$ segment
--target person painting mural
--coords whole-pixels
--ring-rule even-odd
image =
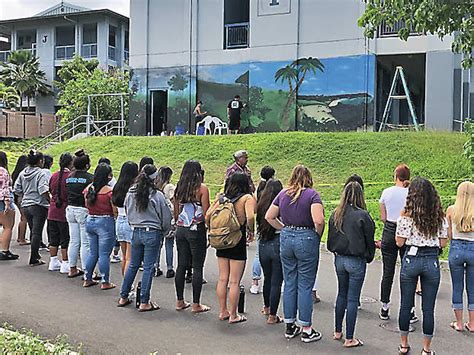
[[[235,95],[232,101],[230,101],[227,107],[228,121],[229,125],[228,126],[228,134],[238,134],[240,130],[241,112],[242,108],[245,108],[244,104],[240,100],[240,95]]]

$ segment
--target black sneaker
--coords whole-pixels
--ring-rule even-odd
[[[380,309],[379,318],[382,320],[389,320],[390,318],[389,313],[389,309],[385,310],[382,308]]]
[[[11,253],[11,251],[9,250],[5,253],[7,253],[9,257],[13,260],[15,260],[19,259],[19,255]]]
[[[163,275],[163,271],[159,268],[157,268],[156,267],[155,272],[154,276],[156,277],[159,277]]]
[[[411,314],[410,320],[410,324],[413,324],[418,322],[419,320],[419,319],[416,315],[414,311],[412,311]]]
[[[299,326],[294,323],[290,323],[286,325],[286,329],[285,336],[288,340],[293,338],[299,335],[302,331],[302,327]]]
[[[319,340],[322,338],[322,334],[319,332],[313,329],[311,329],[311,333],[309,334],[303,331],[301,334],[301,340],[306,343],[314,342]]]
[[[175,276],[175,271],[173,269],[169,269],[171,270],[168,270],[166,274],[166,278],[174,278]]]
[[[49,250],[48,246],[47,246],[42,242],[41,241],[39,250],[49,252]]]

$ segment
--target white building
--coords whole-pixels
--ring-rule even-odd
[[[106,9],[92,10],[63,2],[46,10],[32,17],[0,21],[0,61],[6,61],[11,51],[22,49],[29,50],[39,58],[40,68],[45,72],[48,84],[52,85],[52,81],[65,60],[71,60],[76,53],[85,58],[97,58],[101,68],[106,69],[113,67],[128,68],[129,44],[129,18]],[[54,96],[38,96],[33,102],[37,113],[55,113],[58,108]]]

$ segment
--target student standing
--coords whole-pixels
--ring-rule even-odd
[[[411,316],[418,279],[421,279],[422,294],[423,336],[423,347],[422,354],[432,355],[431,344],[434,331],[434,309],[440,281],[440,267],[438,257],[441,248],[445,247],[447,240],[447,224],[438,194],[432,183],[423,178],[417,177],[410,184],[405,208],[397,221],[396,236],[396,242],[398,247],[406,246],[400,273],[401,302],[399,316],[399,326],[401,338],[400,353],[405,354],[410,351],[408,339]]]
[[[240,99],[240,95],[235,95],[232,101],[229,102],[227,107],[228,121],[228,134],[238,134],[240,130],[241,118],[241,111],[244,106]]]
[[[48,270],[53,271],[60,271],[60,273],[68,274],[70,270],[69,265],[67,252],[69,244],[69,227],[66,218],[67,196],[66,180],[68,177],[72,168],[73,158],[70,153],[63,153],[60,157],[59,165],[61,169],[52,175],[49,181],[49,185],[51,197],[51,201],[48,213],[47,231],[50,242],[49,251],[50,249],[50,261]],[[61,247],[61,261],[58,260],[58,248]]]
[[[153,271],[156,257],[163,234],[167,233],[171,226],[171,211],[167,205],[163,194],[155,188],[155,180],[158,174],[156,167],[147,163],[142,169],[137,178],[135,183],[127,194],[125,200],[125,207],[128,220],[133,230],[131,259],[130,264],[126,271],[120,293],[121,297],[118,302],[118,307],[124,307],[132,302],[128,297],[133,283],[141,263],[143,263],[143,271],[141,285],[139,312],[155,311],[161,307],[150,301],[150,294],[153,277]]]
[[[21,206],[24,210],[25,215],[31,232],[31,254],[29,262],[30,266],[39,266],[45,263],[41,258],[39,251],[42,239],[43,228],[47,218],[49,203],[49,179],[42,169],[43,165],[43,154],[35,150],[31,150],[28,155],[27,160],[28,165],[20,174],[15,184],[14,189],[15,193],[21,197]]]
[[[463,330],[463,325],[470,333],[474,332],[474,184],[468,180],[460,184],[457,191],[457,195],[455,203],[447,209],[448,229],[448,236],[451,241],[449,253],[449,265],[452,282],[452,305],[456,320],[449,325],[457,331]],[[469,321],[463,324],[463,299],[464,287],[467,294],[467,308],[469,316]]]
[[[342,325],[344,317],[346,318],[346,338],[343,346],[348,348],[362,346],[362,341],[354,337],[359,301],[366,271],[366,264],[372,262],[375,254],[375,244],[374,240],[375,224],[367,211],[362,188],[358,182],[349,182],[344,189],[339,203],[329,220],[329,227],[327,249],[335,254],[334,261],[338,282],[338,291],[335,310],[335,325],[334,340],[342,340]]]
[[[174,199],[174,215],[177,227],[176,234],[176,241],[178,256],[178,264],[175,279],[175,283],[177,299],[176,310],[183,310],[191,306],[184,299],[185,274],[192,257],[192,263],[193,275],[192,280],[193,298],[192,311],[197,313],[210,311],[210,307],[200,303],[201,294],[203,279],[203,270],[207,249],[207,244],[206,227],[204,222],[204,218],[210,204],[209,197],[209,191],[207,187],[203,182],[202,169],[200,163],[194,160],[188,160],[184,165],[180,178],[176,187]]]
[[[24,214],[24,210],[21,207],[21,199],[18,195],[14,194],[14,204],[18,207],[20,214],[20,220],[18,224],[17,235],[17,241],[20,246],[28,245],[31,243],[26,240],[27,222],[26,218]],[[27,155],[21,155],[18,159],[13,172],[11,176],[12,180],[12,186],[14,186],[17,179],[20,173],[26,168],[27,164]]]
[[[19,256],[10,252],[10,247],[12,232],[15,221],[15,209],[14,198],[12,188],[12,182],[8,170],[8,160],[5,152],[0,151],[0,223],[3,229],[0,242],[0,260],[17,260]]]
[[[312,288],[316,277],[319,260],[319,247],[321,236],[324,230],[324,211],[320,195],[312,188],[313,184],[312,174],[309,169],[302,165],[298,165],[293,168],[288,187],[280,192],[273,202],[266,215],[267,220],[276,230],[281,230],[280,239],[280,251],[284,277],[284,312],[286,327],[285,338],[290,339],[301,334],[301,340],[307,343],[317,341],[322,338],[322,334],[312,328]],[[297,314],[303,329],[296,324]]]

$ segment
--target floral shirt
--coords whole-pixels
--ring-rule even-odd
[[[5,168],[1,167],[0,168],[0,200],[9,200],[11,197],[12,193],[12,189],[10,176],[8,172]]]
[[[447,232],[448,224],[446,219],[443,220],[443,224],[438,232],[437,236],[433,238],[424,236],[416,227],[412,218],[404,216],[400,216],[397,221],[396,236],[406,239],[406,245],[412,246],[423,247],[440,247],[439,239],[447,239]]]

